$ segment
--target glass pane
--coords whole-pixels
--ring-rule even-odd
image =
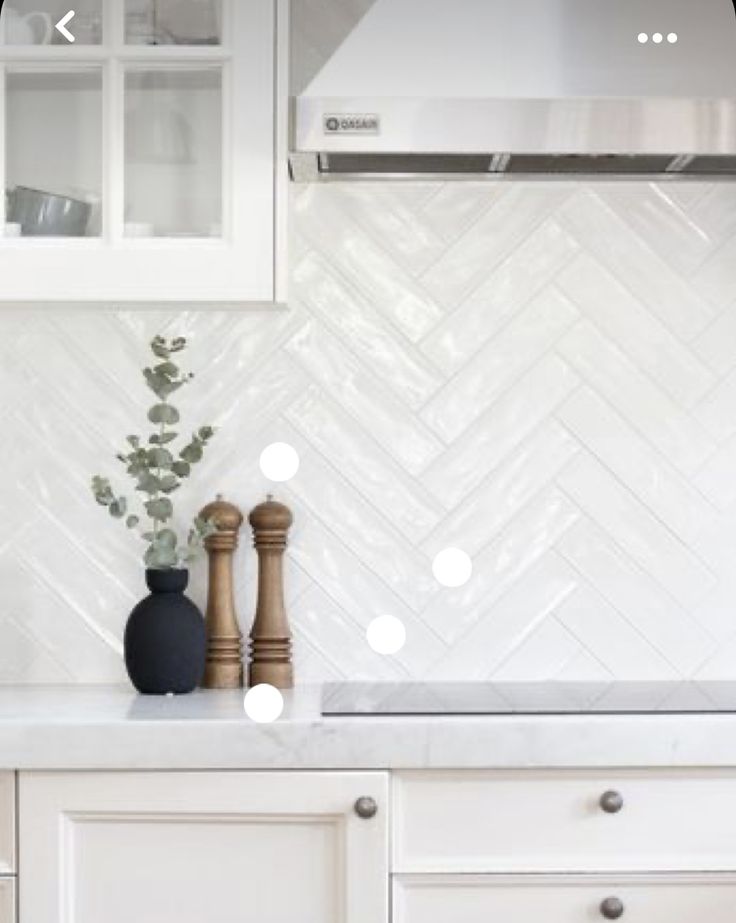
[[[126,75],[125,136],[125,235],[133,237],[220,236],[222,217],[222,75],[220,69],[215,67],[192,70],[131,70]]]
[[[221,43],[221,22],[222,0],[126,0],[125,13],[126,43],[131,44],[160,45],[217,45]]]
[[[7,221],[6,234],[29,236],[99,236],[102,171],[102,69],[92,67],[73,71],[34,73],[9,70],[6,76],[6,191]]]
[[[64,36],[53,26],[73,8],[76,13],[67,25],[67,29],[74,35],[76,45],[100,44],[102,40],[102,0],[77,0],[70,4],[70,0],[9,0],[2,4],[0,38],[3,43],[9,45],[36,45],[43,44],[66,45],[70,44]]]

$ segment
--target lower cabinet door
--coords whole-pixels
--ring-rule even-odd
[[[0,880],[0,923],[15,923],[15,883],[13,879],[6,878]]]
[[[551,877],[547,876],[397,876],[394,880],[393,923],[531,923],[536,920],[548,923],[603,923],[608,919],[621,919],[623,923],[732,923],[736,918],[736,874],[699,875],[610,877],[588,874],[584,876]]]
[[[388,788],[386,774],[342,772],[92,773],[21,773],[19,788],[19,840],[20,846],[19,923],[308,923],[388,923]]]

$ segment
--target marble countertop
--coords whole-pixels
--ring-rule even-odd
[[[304,686],[286,694],[284,715],[272,724],[255,724],[243,713],[243,691],[200,692],[180,697],[139,697],[125,687],[8,687],[0,688],[0,769],[350,769],[695,766],[736,766],[736,714],[566,715],[524,715],[419,717],[321,717],[319,686]]]

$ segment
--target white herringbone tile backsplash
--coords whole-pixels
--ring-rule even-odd
[[[149,337],[158,332],[190,336],[189,361],[198,377],[180,402],[187,424],[215,423],[221,428],[198,477],[177,500],[187,516],[219,492],[249,509],[269,488],[257,466],[262,447],[276,440],[293,443],[302,457],[299,475],[276,494],[294,508],[296,520],[286,574],[299,681],[329,678],[736,678],[736,185],[725,184],[375,184],[294,188],[293,293],[288,311],[233,313],[0,313],[0,424],[4,449],[0,499],[0,682],[95,682],[124,680],[120,642],[127,613],[144,589],[135,541],[91,502],[88,485],[91,473],[116,474],[114,455],[126,434],[144,426],[148,396],[139,374]],[[474,557],[474,577],[463,589],[441,589],[431,576],[431,557],[446,546],[461,546]],[[394,614],[408,626],[408,644],[395,659],[372,653],[364,638],[365,625],[378,614]],[[244,533],[237,567],[239,612],[247,632],[254,608],[254,554]],[[192,596],[203,602],[204,565],[193,576]]]

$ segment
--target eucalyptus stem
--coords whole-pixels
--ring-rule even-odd
[[[157,335],[151,342],[151,350],[157,361],[152,367],[143,369],[143,376],[148,387],[156,396],[158,402],[148,410],[148,420],[156,427],[146,442],[138,436],[127,436],[128,449],[117,456],[134,482],[136,494],[145,496],[143,504],[147,518],[152,524],[152,529],[141,534],[147,545],[144,559],[147,567],[161,569],[179,566],[191,560],[202,549],[204,538],[215,530],[212,525],[197,518],[181,543],[175,530],[169,525],[174,513],[171,496],[191,474],[193,467],[202,460],[205,448],[216,430],[210,426],[202,426],[175,455],[173,445],[179,434],[169,428],[180,421],[179,411],[169,401],[170,395],[192,381],[193,374],[181,372],[171,357],[186,348],[186,339],[179,337],[169,340]],[[113,518],[124,519],[128,528],[136,530],[141,516],[129,512],[128,499],[114,492],[108,479],[97,476],[92,481],[92,488],[96,501],[107,508]]]
[[[159,521],[157,518],[153,518],[153,522],[154,542],[158,539],[160,529],[159,528]],[[159,435],[161,441],[165,433],[165,422],[161,421],[159,428]],[[159,465],[157,469],[157,479],[160,485],[162,474],[162,469]],[[156,499],[160,499],[160,490],[158,490],[154,497]],[[162,403],[168,403],[165,399]],[[159,445],[163,445],[162,440]]]

